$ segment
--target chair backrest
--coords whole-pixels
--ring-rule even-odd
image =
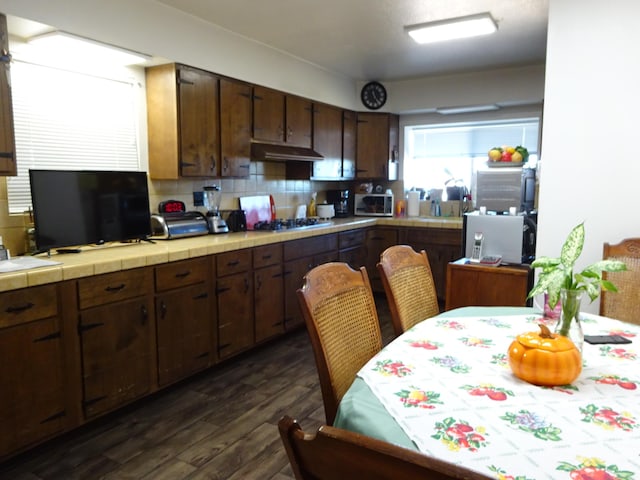
[[[425,251],[416,252],[409,245],[396,245],[388,248],[381,254],[380,261],[377,265],[388,302],[395,334],[399,335],[424,319],[437,315],[439,311],[436,289],[429,261]]]
[[[603,272],[603,278],[613,282],[619,292],[613,292],[601,291],[600,314],[609,317],[640,325],[640,238],[633,238],[624,240],[617,244],[605,243],[603,247],[603,259],[615,259],[625,262],[628,270],[619,272]]]
[[[404,480],[429,479],[433,480],[452,479],[486,480],[492,478],[459,466],[447,463],[432,457],[369,437],[349,431],[329,426],[321,426],[315,434],[305,433],[297,422],[286,415],[278,423],[280,434],[296,480],[327,480],[356,479],[360,478],[370,480]]]
[[[362,267],[358,271],[351,268],[347,263],[331,262],[315,267],[305,275],[302,288],[297,290],[299,301],[313,348],[323,399],[327,424],[333,424],[340,400],[354,381],[357,373],[363,365],[382,349],[382,341],[378,317],[366,269]]]

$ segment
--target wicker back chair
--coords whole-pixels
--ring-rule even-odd
[[[396,245],[388,248],[381,254],[380,261],[377,265],[388,302],[395,334],[399,335],[424,319],[437,315],[439,310],[436,290],[429,261],[426,253],[423,249],[420,253],[415,252],[409,245]]]
[[[602,291],[600,307],[600,314],[609,317],[636,324],[640,324],[640,238],[632,238],[624,240],[617,244],[605,243],[603,247],[603,259],[615,259],[625,262],[628,270],[619,272],[603,272],[603,278],[613,282],[619,292],[612,292]]]
[[[327,424],[332,425],[341,399],[353,382],[359,369],[382,349],[382,340],[377,313],[366,269],[353,270],[347,263],[331,262],[315,267],[305,275],[302,288],[297,290],[298,297],[312,345],[319,377]]]
[[[446,480],[454,479],[487,480],[492,478],[459,466],[453,465],[432,457],[385,442],[353,432],[329,426],[321,426],[315,434],[305,433],[297,422],[286,415],[278,423],[280,434],[296,480],[348,480],[360,478],[370,480],[413,480],[417,479]]]

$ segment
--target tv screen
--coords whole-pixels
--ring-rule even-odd
[[[53,248],[85,245],[147,238],[151,233],[151,228],[147,176],[145,172],[113,171],[29,170],[30,184],[34,218],[36,245],[38,251],[47,251]]]

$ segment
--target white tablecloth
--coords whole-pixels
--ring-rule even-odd
[[[539,331],[540,315],[517,315],[444,318],[428,319],[392,342],[362,368],[359,374],[389,413],[422,452],[499,478],[528,479],[640,479],[640,327],[593,315],[583,315],[583,327],[586,334],[621,334],[634,342],[623,345],[583,345],[583,371],[573,384],[554,388],[533,386],[515,377],[508,366],[507,349],[516,335],[528,331]]]

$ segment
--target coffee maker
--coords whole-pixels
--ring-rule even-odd
[[[204,200],[205,206],[208,210],[206,215],[210,234],[211,233],[228,233],[229,229],[224,219],[221,217],[219,208],[222,196],[221,189],[216,185],[204,186]]]
[[[335,217],[344,218],[353,215],[353,200],[349,190],[346,189],[327,190],[326,195],[326,200],[328,204],[334,204]]]

